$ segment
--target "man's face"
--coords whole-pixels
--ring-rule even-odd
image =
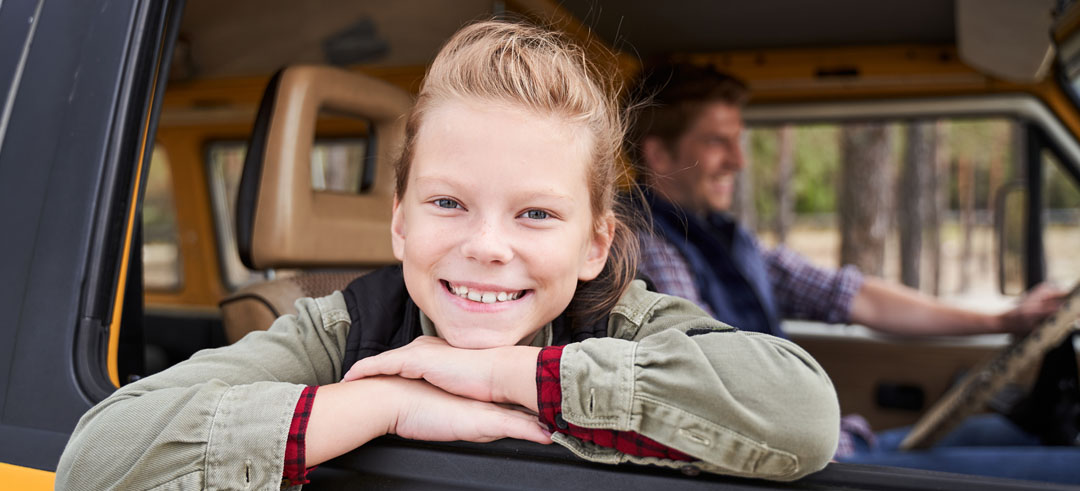
[[[653,151],[646,150],[645,159],[654,176],[653,185],[655,190],[667,199],[685,208],[696,211],[726,211],[731,207],[736,174],[745,166],[740,143],[743,127],[740,108],[721,102],[715,102],[707,104],[700,115],[689,126],[684,134],[675,141],[672,147],[655,142],[658,148]]]

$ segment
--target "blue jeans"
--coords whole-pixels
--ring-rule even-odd
[[[1080,447],[1058,447],[1040,446],[1038,438],[1021,430],[1003,416],[994,414],[970,417],[929,450],[904,452],[897,449],[910,427],[884,431],[877,434],[877,444],[872,448],[864,441],[856,439],[856,454],[839,460],[846,463],[869,464],[1018,479],[1080,485]]]

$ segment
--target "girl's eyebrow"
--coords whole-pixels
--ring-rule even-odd
[[[447,175],[428,175],[426,176],[416,176],[416,182],[418,185],[429,184],[447,184],[454,187],[461,187],[465,185],[466,181]]]
[[[426,184],[435,185],[448,185],[453,188],[458,189],[468,187],[471,180],[463,179],[457,176],[441,174],[416,176],[416,185],[422,185]],[[562,201],[576,202],[573,196],[555,191],[551,190],[531,190],[516,194],[518,198],[526,201],[540,199],[552,199]]]
[[[523,200],[554,199],[554,200],[575,202],[576,200],[572,196],[565,194],[552,191],[531,191],[519,195]]]

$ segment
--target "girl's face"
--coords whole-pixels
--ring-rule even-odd
[[[394,254],[402,262],[407,290],[420,309],[432,319],[442,337],[455,347],[478,348],[513,345],[529,337],[565,310],[574,294],[578,280],[593,280],[605,266],[613,228],[610,215],[597,223],[591,213],[586,176],[589,137],[586,132],[559,120],[493,104],[453,102],[434,107],[427,113],[417,136],[405,194],[395,199],[392,224]]]

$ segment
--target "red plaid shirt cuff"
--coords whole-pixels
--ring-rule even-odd
[[[536,380],[537,380],[537,397],[540,421],[547,425],[550,431],[562,433],[605,447],[613,448],[622,453],[642,457],[649,457],[685,461],[697,460],[690,456],[641,435],[635,432],[585,428],[568,423],[561,417],[561,398],[560,363],[564,346],[551,346],[542,349],[538,357]]]
[[[307,474],[310,469],[306,468],[305,441],[306,429],[318,386],[309,386],[304,389],[296,405],[291,423],[285,451],[285,459],[283,473],[283,488],[295,485],[308,484]]]

